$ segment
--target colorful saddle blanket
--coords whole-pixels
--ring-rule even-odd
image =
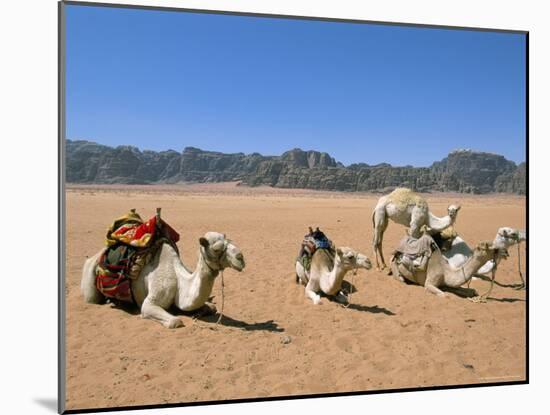
[[[107,232],[106,239],[107,248],[100,258],[96,270],[96,287],[105,297],[128,302],[134,302],[131,290],[131,280],[137,278],[144,266],[152,260],[163,243],[171,244],[177,251],[176,243],[179,239],[179,234],[165,222],[154,217],[143,223],[141,218],[136,212],[132,211],[126,215],[116,220]]]
[[[309,271],[311,266],[311,260],[313,255],[317,249],[326,249],[330,251],[335,251],[334,245],[330,239],[318,228],[314,232],[310,227],[310,232],[304,236],[299,254],[297,259],[302,265],[306,271]]]

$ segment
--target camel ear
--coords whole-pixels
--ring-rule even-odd
[[[203,237],[200,237],[199,240],[200,245],[204,247],[204,248],[208,248],[209,247],[209,243],[207,239]]]
[[[339,248],[337,248],[336,252],[339,257],[342,257],[343,255],[343,251]]]
[[[456,206],[456,210],[459,211],[461,209],[461,205],[460,204]]]

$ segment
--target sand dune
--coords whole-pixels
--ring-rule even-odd
[[[516,248],[498,270],[497,279],[503,286],[496,286],[488,304],[476,304],[453,294],[447,300],[426,293],[422,287],[404,285],[380,272],[360,270],[354,281],[353,305],[347,309],[325,299],[319,307],[304,297],[303,287],[294,284],[293,263],[307,226],[320,226],[336,244],[350,246],[372,258],[371,212],[378,195],[331,193],[236,186],[232,184],[174,186],[69,186],[67,193],[67,409],[308,394],[523,380],[526,372],[526,293],[505,286],[518,281]],[[241,273],[225,271],[225,319],[215,328],[215,317],[197,320],[181,315],[185,327],[171,331],[149,320],[142,320],[137,309],[85,304],[79,293],[80,273],[84,260],[102,248],[106,229],[113,219],[133,207],[145,218],[152,217],[157,206],[163,207],[163,218],[182,235],[179,246],[184,262],[193,267],[197,260],[198,238],[210,230],[225,232],[243,251],[248,267]],[[442,216],[448,203],[459,201],[462,206],[455,229],[472,245],[482,240],[492,240],[499,226],[525,227],[525,198],[507,195],[479,196],[439,194],[427,196],[432,212]],[[387,258],[405,232],[405,228],[391,223],[383,241]],[[479,280],[470,286],[482,293],[489,283]],[[215,302],[220,300],[219,281],[214,287]],[[522,265],[525,269],[525,248],[521,246]]]

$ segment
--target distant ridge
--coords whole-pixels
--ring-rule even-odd
[[[66,179],[68,183],[125,184],[153,184],[187,182],[215,182],[238,181],[251,186],[265,185],[284,188],[297,188],[323,190],[384,192],[400,186],[409,187],[421,192],[440,191],[450,191],[481,194],[495,192],[526,194],[526,162],[517,165],[501,155],[463,149],[455,150],[442,160],[434,162],[430,167],[395,167],[385,163],[374,165],[358,163],[346,167],[324,152],[306,151],[296,148],[288,151],[279,156],[264,156],[258,153],[249,154],[206,151],[193,147],[186,147],[182,153],[171,150],[157,152],[148,150],[142,151],[132,146],[111,147],[84,140],[66,140]]]

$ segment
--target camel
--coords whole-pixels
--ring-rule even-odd
[[[314,304],[321,304],[321,298],[318,292],[320,291],[329,296],[334,296],[338,302],[346,302],[347,300],[341,291],[342,283],[345,276],[348,272],[359,268],[363,268],[369,270],[372,266],[370,260],[364,255],[356,252],[352,249],[347,247],[338,247],[334,255],[329,249],[320,248],[316,250],[312,257],[310,271],[308,272],[304,269],[300,261],[296,261],[296,269],[297,281],[305,285],[305,292],[306,298],[310,298]]]
[[[440,250],[436,247],[428,258],[426,257],[426,266],[421,268],[416,268],[412,261],[405,261],[402,254],[398,252],[392,256],[391,265],[392,274],[398,279],[403,282],[406,280],[424,286],[426,290],[441,297],[445,297],[448,295],[437,287],[445,286],[451,288],[459,288],[470,280],[488,260],[494,260],[498,254],[498,248],[487,242],[480,242],[473,251],[471,256],[460,267],[453,267],[442,254]],[[424,238],[429,238],[426,242],[432,246],[436,246],[432,239],[429,235],[425,234],[418,240],[420,241]]]
[[[134,299],[141,311],[142,318],[154,320],[171,329],[184,326],[180,319],[165,311],[173,305],[183,311],[194,311],[202,308],[211,313],[217,312],[214,305],[206,303],[212,291],[214,282],[219,273],[226,268],[231,268],[240,272],[245,268],[245,261],[239,248],[223,234],[215,232],[208,232],[198,240],[200,244],[198,261],[194,272],[190,272],[182,262],[176,250],[168,244],[163,244],[151,262],[144,267],[137,278],[131,282]],[[103,250],[86,261],[83,268],[81,284],[81,292],[87,303],[101,303],[105,297],[97,290],[95,283],[95,269]]]
[[[488,261],[478,270],[476,274],[491,278],[493,270],[497,267],[500,262],[508,256],[507,250],[514,245],[522,242],[526,240],[526,233],[523,231],[508,227],[500,227],[493,241],[493,246],[498,250],[498,254],[494,260],[492,259]],[[457,235],[452,237],[451,245],[447,250],[443,251],[443,255],[447,260],[451,266],[457,268],[464,264],[472,255],[473,251],[461,237]],[[520,289],[526,286],[520,271],[522,283],[518,288]],[[448,228],[443,234],[444,239],[445,235],[450,228]]]
[[[380,198],[372,213],[372,221],[374,230],[373,245],[377,269],[382,270],[386,268],[386,264],[383,256],[382,247],[383,235],[388,225],[389,219],[399,224],[410,227],[408,233],[412,238],[420,238],[422,226],[426,226],[430,232],[440,232],[447,228],[455,223],[460,206],[452,204],[447,207],[448,215],[441,218],[434,216],[429,210],[428,205],[424,198],[415,193],[411,190],[406,188],[398,188],[389,194]],[[382,264],[380,268],[379,256]]]

